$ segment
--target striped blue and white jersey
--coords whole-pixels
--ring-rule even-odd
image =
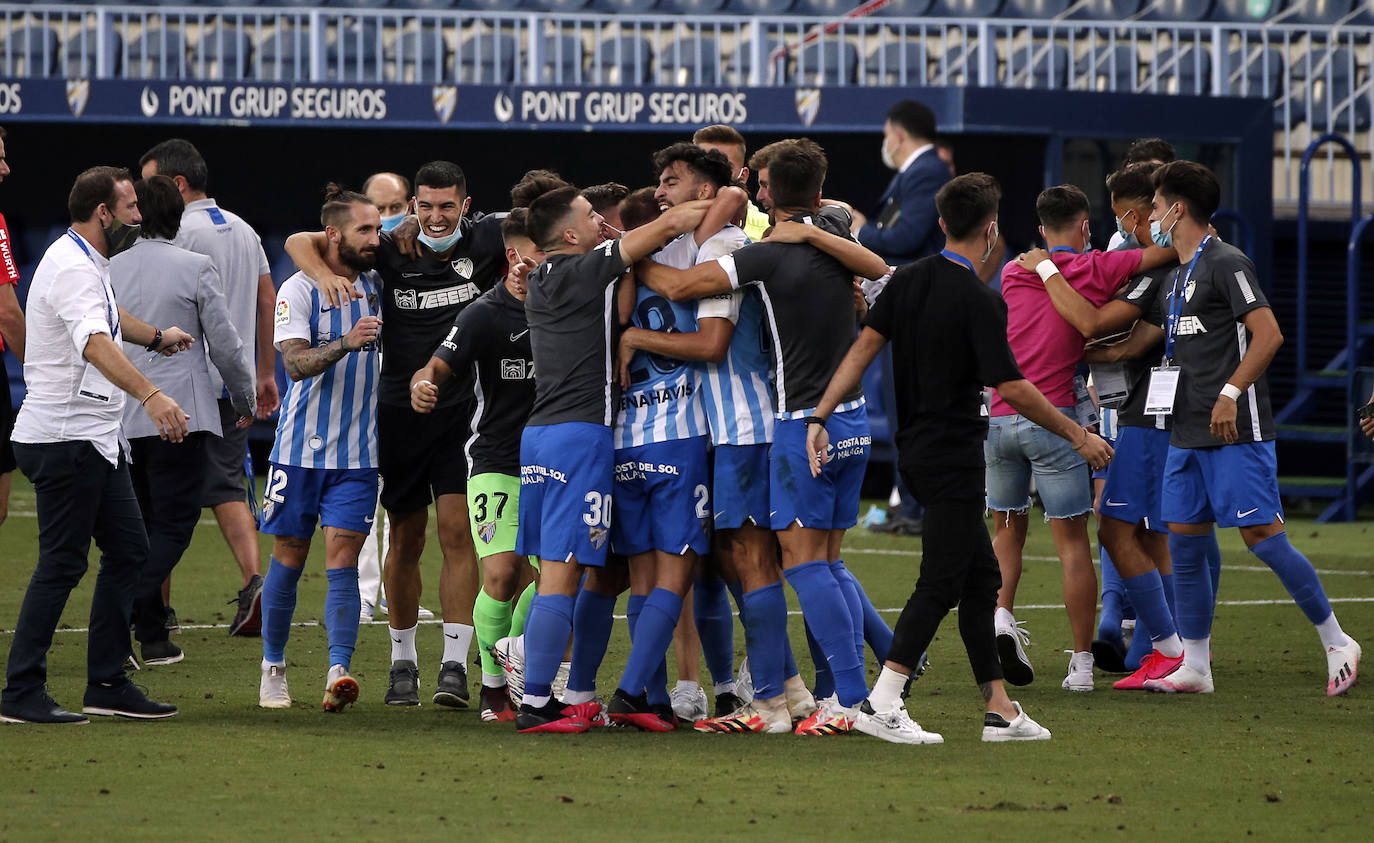
[[[275,464],[322,469],[378,468],[376,410],[381,357],[377,343],[372,343],[348,354],[318,376],[289,383],[283,397],[276,435],[270,459]],[[332,307],[303,273],[295,273],[279,290],[275,311],[274,345],[292,339],[305,339],[313,348],[325,345],[346,334],[364,316],[380,316],[380,279],[372,271],[359,274],[354,287],[363,295],[341,307]]]

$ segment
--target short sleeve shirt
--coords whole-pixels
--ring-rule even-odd
[[[1170,417],[1145,415],[1143,411],[1145,406],[1151,369],[1158,365],[1164,352],[1162,341],[1141,355],[1123,363],[1128,389],[1127,398],[1118,411],[1118,426],[1124,426],[1169,429]],[[1156,309],[1159,288],[1171,277],[1175,264],[1144,272],[1132,278],[1116,299],[1138,307],[1142,312],[1142,318],[1157,324],[1150,316]]]

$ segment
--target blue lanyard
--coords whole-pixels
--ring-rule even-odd
[[[942,257],[963,265],[976,275],[978,275],[970,260],[947,249],[943,249],[940,253]]]
[[[107,309],[107,320],[112,334],[111,339],[116,341],[120,340],[120,322],[117,309],[111,299],[108,286],[105,281],[104,274],[100,272],[102,293],[104,296]],[[71,229],[69,228],[66,233],[68,237],[72,239],[99,271],[99,267],[84,240]]]
[[[1064,246],[1058,246],[1060,247],[1055,247],[1049,250],[1052,255],[1057,253],[1066,252],[1074,254],[1079,254],[1078,252],[1070,247]]]
[[[1174,345],[1177,337],[1178,327],[1185,296],[1180,294],[1180,287],[1185,292],[1196,265],[1211,238],[1209,233],[1202,239],[1194,256],[1180,280],[1180,275],[1176,273],[1169,299],[1169,310],[1166,331],[1165,365],[1172,365]]]

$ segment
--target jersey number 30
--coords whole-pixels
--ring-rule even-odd
[[[609,528],[611,524],[611,515],[613,495],[593,491],[586,494],[583,500],[588,504],[589,510],[583,514],[583,521],[590,527],[602,527]]]

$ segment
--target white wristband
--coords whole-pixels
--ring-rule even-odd
[[[422,379],[413,383],[410,388],[412,391],[419,386],[424,385],[435,386],[430,380],[426,379]]]
[[[1220,395],[1230,398],[1234,401],[1237,401],[1244,391],[1230,383],[1226,383],[1220,391]]]
[[[1048,282],[1051,277],[1061,272],[1051,259],[1046,259],[1038,263],[1035,270],[1043,282]]]

